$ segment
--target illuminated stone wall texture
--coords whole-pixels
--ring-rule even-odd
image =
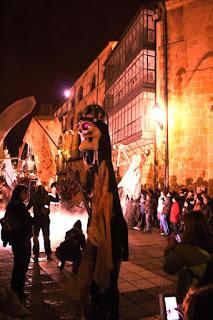
[[[170,183],[172,189],[176,184],[182,184],[192,188],[203,186],[207,186],[210,194],[213,194],[213,0],[171,0],[167,1],[168,23],[168,92],[169,102],[168,106],[169,110],[169,148],[170,170]],[[163,99],[164,82],[163,75],[163,49],[162,22],[159,22],[157,28],[157,50],[158,62],[157,60],[158,77],[157,94],[159,102],[164,106]],[[158,143],[158,147],[163,153],[164,146],[161,139]],[[163,161],[159,157],[159,172],[161,175],[161,169],[164,165]]]

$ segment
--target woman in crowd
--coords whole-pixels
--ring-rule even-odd
[[[185,226],[182,243],[177,244],[174,237],[169,237],[169,244],[165,252],[164,271],[171,274],[178,274],[177,293],[177,299],[179,304],[182,304],[184,298],[188,290],[193,283],[196,278],[202,278],[204,272],[207,265],[207,261],[209,258],[209,253],[213,253],[213,235],[208,225],[203,213],[200,211],[192,211],[184,215],[184,224]]]
[[[8,204],[6,208],[5,218],[7,218],[12,230],[10,238],[10,244],[12,245],[12,249],[14,257],[14,262],[11,281],[11,289],[16,292],[20,300],[25,298],[24,288],[26,272],[27,272],[30,261],[31,253],[31,243],[32,231],[33,219],[25,206],[24,202],[27,198],[28,194],[27,188],[23,185],[18,185],[14,188],[11,199]]]

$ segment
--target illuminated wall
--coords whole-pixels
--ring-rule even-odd
[[[208,186],[209,193],[213,194],[213,86],[213,0],[207,0],[203,1],[199,0],[166,0],[168,19],[168,70],[169,120],[169,139],[170,181],[171,188],[174,188],[175,184],[182,184],[192,188],[203,186]],[[158,63],[157,68],[157,84],[158,100],[161,105],[164,106],[163,95],[164,86],[163,71],[163,36],[162,21],[157,22],[157,59]],[[158,148],[162,155],[164,147],[162,142],[163,134],[159,131]],[[162,175],[164,163],[159,153],[159,174]]]

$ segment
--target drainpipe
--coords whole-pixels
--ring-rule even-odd
[[[167,22],[167,15],[166,4],[166,0],[162,0],[162,8],[163,28],[163,50],[164,70],[163,74],[164,78],[164,94],[165,114],[165,158],[164,179],[164,188],[167,193],[169,190],[169,137],[168,116],[168,43]]]
[[[157,124],[155,120],[154,138],[153,146],[154,150],[154,188],[157,189],[158,187],[158,164],[157,147]],[[155,105],[157,105],[157,38],[156,34],[157,30],[157,25],[155,20]]]
[[[100,67],[100,63],[99,58],[97,58],[98,66],[97,79],[97,83],[96,98],[96,104],[98,104],[98,100],[99,96],[98,97],[99,91],[98,93],[99,87],[99,79]]]

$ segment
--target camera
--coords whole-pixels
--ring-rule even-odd
[[[179,234],[176,234],[175,237],[175,239],[177,243],[181,243],[182,240]]]
[[[176,296],[175,296],[171,294],[160,294],[159,296],[160,310],[161,320],[180,320],[183,318],[178,310],[178,308]]]

